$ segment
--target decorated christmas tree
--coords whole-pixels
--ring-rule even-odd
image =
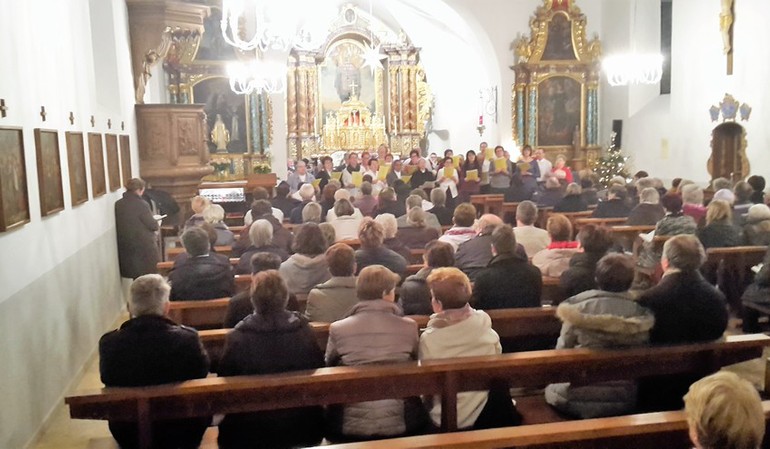
[[[593,170],[598,177],[600,185],[604,188],[608,188],[613,177],[620,176],[627,179],[629,178],[628,166],[627,164],[629,157],[623,155],[620,148],[616,144],[616,134],[613,132],[610,139],[610,144],[605,155],[596,160]]]

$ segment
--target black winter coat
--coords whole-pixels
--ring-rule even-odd
[[[597,262],[607,253],[589,253],[585,252],[576,254],[570,259],[569,268],[560,275],[560,286],[568,298],[583,292],[597,288],[595,276]]]
[[[174,268],[169,275],[169,282],[171,286],[170,300],[174,301],[185,300],[203,300],[220,298],[233,296],[235,289],[235,284],[233,270],[227,257],[217,254],[209,254],[208,256],[196,257],[189,257],[180,264],[175,264]]]
[[[630,212],[630,209],[624,200],[616,199],[607,201],[599,202],[592,215],[593,218],[627,218]]]
[[[218,376],[228,376],[283,373],[292,371],[316,369],[324,366],[324,356],[307,321],[298,314],[284,310],[275,314],[263,315],[252,314],[239,323],[228,336],[218,371]],[[319,444],[323,435],[323,407],[307,407],[251,413],[227,415],[219,426],[219,447],[223,449],[278,448],[315,445]]]
[[[477,274],[473,289],[474,307],[482,310],[514,308],[541,307],[542,278],[540,270],[518,255],[498,255],[491,260],[488,267]]]
[[[157,273],[156,265],[161,260],[155,234],[159,227],[153,216],[149,206],[141,197],[134,193],[128,191],[123,193],[123,197],[115,203],[116,231],[120,272],[122,277],[134,279],[145,274]]]
[[[206,377],[209,369],[208,358],[195,329],[178,325],[165,317],[148,315],[134,318],[126,322],[117,330],[105,334],[99,341],[100,373],[102,382],[108,387],[134,387],[164,384]],[[197,447],[210,421],[210,417],[158,422],[153,424],[153,448]],[[108,426],[121,448],[138,448],[137,425],[133,423],[111,421]]]
[[[741,228],[735,226],[731,223],[718,223],[714,222],[696,231],[697,236],[705,248],[724,247],[729,247],[740,246],[743,242],[743,238]]]
[[[554,212],[564,212],[568,213],[575,212],[582,212],[588,210],[588,204],[584,200],[581,195],[567,195],[562,198],[554,207]]]
[[[431,303],[431,293],[427,283],[427,278],[433,269],[429,267],[423,268],[414,275],[407,277],[401,286],[399,298],[398,302],[403,311],[404,315],[431,315],[433,311]]]

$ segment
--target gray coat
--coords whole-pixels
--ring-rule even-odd
[[[333,322],[345,318],[350,310],[358,301],[355,285],[356,283],[356,277],[352,276],[346,277],[336,277],[336,276],[323,283],[315,286],[309,293],[305,312],[305,316],[309,321],[324,322]]]
[[[287,284],[290,293],[299,294],[306,294],[317,285],[331,278],[324,253],[312,257],[301,254],[294,254],[280,265],[279,272]]]
[[[327,366],[345,365],[350,366],[403,362],[417,359],[419,341],[417,324],[412,320],[402,317],[400,308],[394,303],[383,300],[368,300],[359,302],[351,309],[347,318],[331,323],[325,357]],[[358,437],[392,436],[410,433],[423,424],[425,416],[419,400],[387,399],[345,405],[343,409],[334,409],[331,414],[331,427],[344,435]]]
[[[617,348],[643,346],[649,342],[649,332],[655,321],[652,312],[634,302],[627,293],[616,293],[597,290],[590,290],[572,297],[558,306],[557,315],[564,323],[555,349],[578,348]],[[592,418],[625,414],[633,412],[636,406],[637,384],[633,381],[611,381],[597,384],[574,387],[567,383],[551,384],[546,388],[545,395],[547,402],[564,413],[581,418]]]
[[[149,205],[139,196],[132,192],[123,192],[123,197],[115,203],[115,211],[117,242],[120,271],[122,277],[134,279],[145,274],[157,273],[156,265],[160,260],[160,255],[155,233],[159,228],[158,223],[154,220]]]

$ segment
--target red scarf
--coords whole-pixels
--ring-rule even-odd
[[[546,249],[577,249],[579,246],[579,241],[552,241]]]

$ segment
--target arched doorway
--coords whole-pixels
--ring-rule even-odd
[[[712,132],[711,151],[711,155],[706,166],[712,179],[723,177],[735,181],[745,178],[750,173],[750,165],[746,155],[746,149],[747,145],[745,129],[740,124],[733,122],[725,122],[715,127]]]

